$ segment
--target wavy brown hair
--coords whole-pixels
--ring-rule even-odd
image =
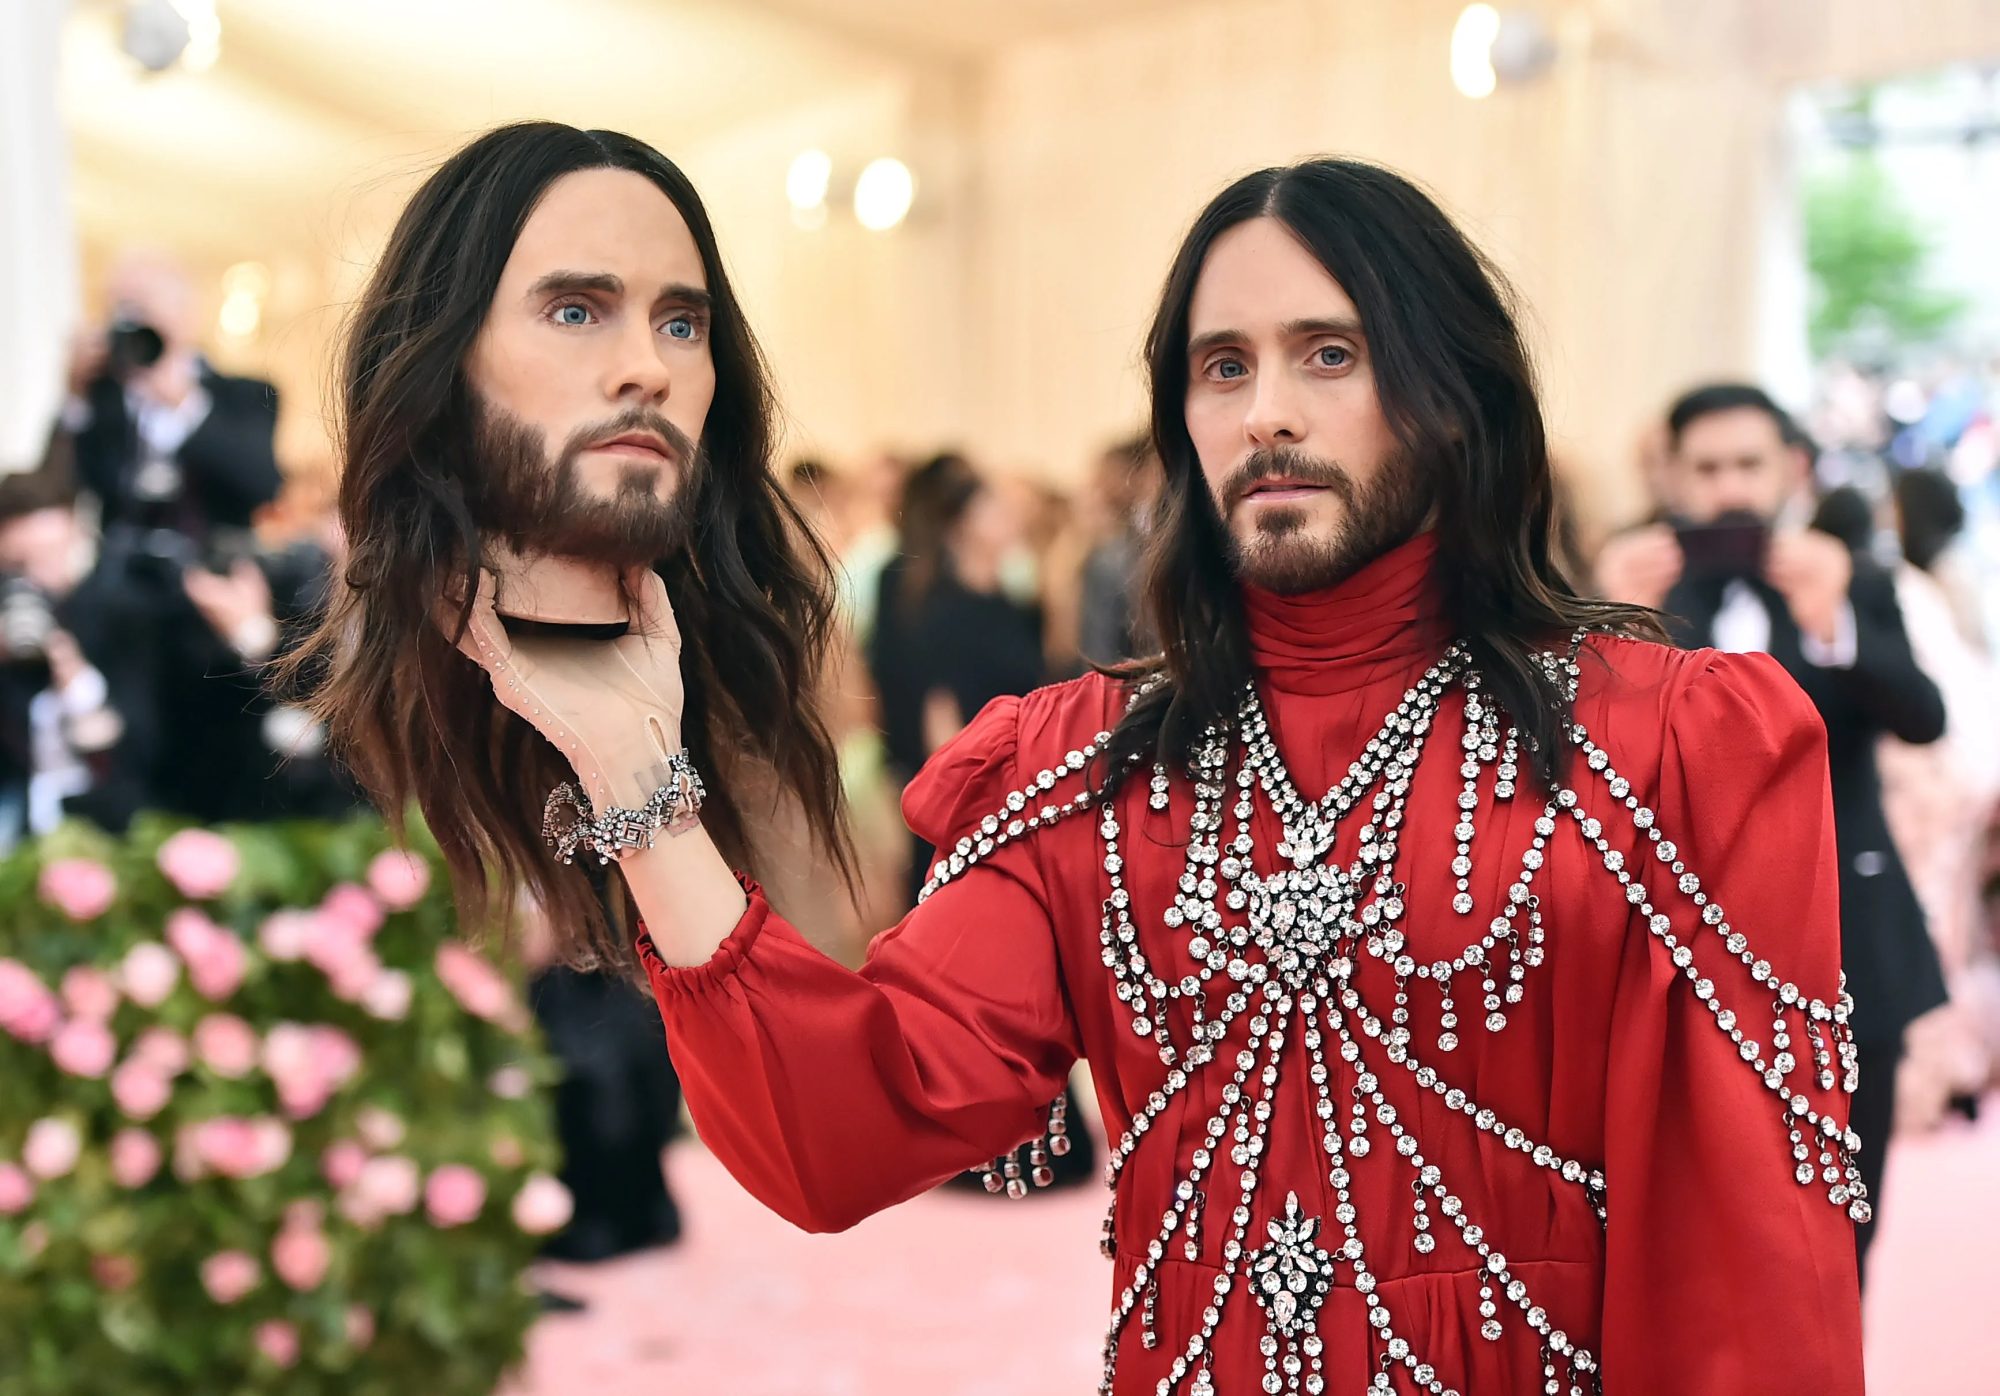
[[[479,136],[432,173],[407,206],[352,318],[339,377],[340,515],[351,550],[322,625],[286,663],[289,682],[307,682],[336,749],[398,831],[413,800],[443,853],[467,929],[505,928],[525,896],[545,912],[570,964],[633,966],[633,950],[583,870],[558,864],[539,836],[543,800],[570,767],[545,737],[494,699],[485,673],[456,649],[434,618],[439,597],[473,597],[488,542],[468,503],[477,410],[464,367],[521,228],[551,183],[574,171],[611,168],[645,176],[673,202],[696,241],[711,299],[715,395],[699,442],[705,466],[690,477],[689,546],[657,562],[683,637],[684,739],[710,790],[702,821],[727,858],[755,873],[757,820],[731,790],[778,788],[793,800],[851,887],[853,862],[834,746],[813,700],[835,615],[830,562],[772,472],[773,397],[765,364],[724,271],[708,216],[687,177],[658,151],[620,133],[525,122]]]
[[[1362,162],[1325,157],[1247,174],[1217,195],[1196,219],[1170,270],[1146,344],[1154,440],[1166,474],[1163,496],[1151,531],[1141,586],[1144,613],[1163,652],[1112,671],[1147,687],[1115,729],[1099,764],[1100,782],[1114,786],[1143,758],[1183,767],[1210,725],[1232,725],[1251,666],[1249,639],[1226,533],[1186,424],[1190,308],[1207,252],[1225,232],[1254,218],[1281,222],[1349,294],[1368,339],[1376,390],[1407,469],[1418,470],[1435,493],[1436,583],[1448,621],[1468,649],[1491,695],[1532,743],[1532,767],[1542,783],[1553,783],[1570,748],[1562,733],[1569,703],[1535,658],[1579,628],[1662,637],[1653,611],[1585,598],[1564,571],[1556,545],[1556,489],[1535,378],[1504,279],[1425,193],[1392,171]]]

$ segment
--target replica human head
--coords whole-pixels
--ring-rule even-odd
[[[493,699],[484,675],[437,626],[440,604],[464,617],[482,570],[501,571],[501,610],[507,610],[506,568],[526,554],[581,558],[608,574],[649,564],[663,577],[682,637],[687,702],[682,733],[698,766],[713,775],[704,823],[732,857],[753,856],[726,773],[745,760],[768,766],[835,850],[843,849],[838,778],[831,744],[809,695],[831,621],[830,569],[770,468],[772,399],[762,358],[728,280],[701,200],[680,170],[654,149],[619,133],[533,122],[496,129],[457,152],[425,182],[406,207],[354,316],[340,379],[343,469],[338,510],[351,550],[331,615],[290,672],[326,672],[315,702],[357,773],[392,819],[415,798],[453,871],[462,904],[475,922],[525,891],[541,901],[574,960],[629,959],[629,948],[606,930],[585,876],[557,863],[538,838],[542,801],[568,768],[540,734]]]
[[[1447,624],[1467,643],[1493,694],[1553,761],[1563,705],[1532,656],[1580,625],[1644,626],[1640,612],[1580,600],[1554,558],[1554,480],[1532,372],[1501,278],[1430,198],[1399,175],[1361,162],[1322,158],[1250,174],[1226,188],[1200,213],[1173,262],[1147,341],[1153,435],[1166,474],[1144,581],[1146,612],[1164,653],[1141,667],[1162,679],[1132,708],[1111,745],[1108,773],[1133,754],[1184,760],[1209,724],[1230,722],[1252,667],[1239,587],[1245,583],[1291,594],[1329,586],[1428,527],[1436,533],[1436,589]]]
[[[1714,384],[1685,393],[1669,410],[1668,425],[1671,448],[1660,477],[1663,501],[1673,514],[1691,523],[1706,524],[1730,514],[1750,514],[1771,523],[1806,490],[1811,474],[1810,455],[1790,418],[1762,389],[1742,384]]]

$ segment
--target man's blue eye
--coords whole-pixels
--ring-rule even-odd
[[[584,305],[572,303],[557,307],[555,313],[558,323],[574,326],[579,326],[589,323],[589,311]]]
[[[1323,366],[1334,368],[1343,366],[1351,357],[1348,350],[1340,346],[1327,346],[1320,351],[1320,356]],[[1339,356],[1334,358],[1328,356]]]
[[[672,337],[684,340],[693,340],[697,335],[697,330],[693,322],[685,317],[678,317],[667,322],[664,328],[667,334]]]

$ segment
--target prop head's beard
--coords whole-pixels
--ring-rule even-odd
[[[1231,568],[1239,580],[1288,596],[1336,585],[1378,557],[1416,535],[1426,524],[1431,508],[1426,476],[1414,457],[1400,452],[1384,461],[1366,486],[1358,485],[1340,464],[1309,455],[1295,447],[1258,448],[1222,483],[1217,502],[1225,522]],[[1233,509],[1257,480],[1280,476],[1325,488],[1341,502],[1340,516],[1329,534],[1312,530],[1308,509],[1265,505],[1258,510],[1256,533],[1246,540],[1228,522]]]
[[[474,520],[519,552],[582,558],[620,568],[652,564],[683,547],[688,540],[693,506],[707,464],[698,446],[663,415],[648,408],[632,408],[617,417],[576,429],[552,459],[541,431],[475,394],[472,400],[473,426],[463,473]],[[621,465],[616,488],[608,495],[592,489],[579,477],[578,457],[595,444],[629,430],[655,433],[671,446],[675,460],[654,465],[634,462]],[[662,499],[659,488],[663,471],[676,472],[670,499]]]

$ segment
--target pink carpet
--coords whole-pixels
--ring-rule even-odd
[[[532,1337],[529,1366],[508,1396],[1002,1396],[1082,1396],[1095,1389],[1108,1270],[1095,1248],[1104,1192],[1097,1185],[1018,1202],[960,1194],[925,1197],[833,1238],[799,1234],[755,1204],[697,1147],[672,1154],[671,1173],[690,1225],[683,1245],[604,1267],[548,1267],[549,1283],[590,1303],[586,1314],[545,1319]],[[1884,1396],[2000,1389],[2000,1208],[1992,1201],[2000,1175],[2000,1095],[1989,1100],[1981,1121],[1898,1143],[1891,1157],[1885,1218],[1868,1312],[1870,1393]]]

